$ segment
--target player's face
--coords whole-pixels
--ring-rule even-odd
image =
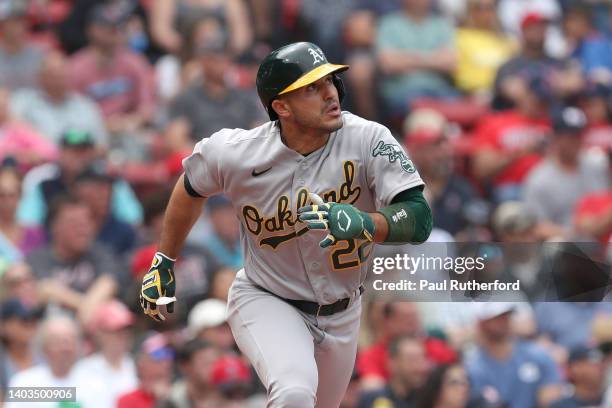
[[[334,84],[332,75],[330,74],[308,85],[287,94],[283,96],[289,107],[291,118],[298,125],[302,127],[320,130],[326,132],[332,132],[342,128],[342,119],[338,92]]]

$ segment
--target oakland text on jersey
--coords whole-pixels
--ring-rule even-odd
[[[286,231],[286,234],[264,236],[259,242],[260,247],[267,245],[275,249],[281,244],[306,233],[307,228],[294,229],[296,223],[301,223],[294,214],[296,209],[308,204],[308,191],[305,187],[297,192],[295,206],[291,205],[288,195],[283,195],[277,199],[276,213],[269,217],[262,216],[256,206],[248,204],[243,206],[242,213],[247,230],[255,236],[260,236],[264,231],[272,234]],[[355,179],[355,164],[351,161],[345,161],[342,166],[344,180],[337,189],[333,189],[318,193],[325,201],[354,204],[359,198],[362,190],[360,186],[354,185]]]

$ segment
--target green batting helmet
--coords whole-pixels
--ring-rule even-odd
[[[276,113],[271,107],[272,101],[280,95],[297,89],[312,83],[329,74],[348,70],[348,65],[338,65],[329,63],[320,47],[312,43],[306,42],[299,42],[284,46],[272,52],[264,58],[258,70],[256,81],[257,91],[261,101],[265,108],[271,120],[279,119]],[[334,74],[333,81],[338,91],[340,102],[344,96],[344,88],[341,79]]]

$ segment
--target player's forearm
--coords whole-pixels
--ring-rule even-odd
[[[375,231],[373,239],[375,243],[383,243],[386,239],[388,235],[388,230],[389,226],[387,221],[383,215],[379,213],[369,213],[375,226]]]
[[[201,213],[205,198],[200,198],[189,195],[185,189],[184,185],[183,174],[176,184],[166,210],[158,250],[170,258],[176,259],[187,236],[192,227]]]
[[[428,238],[432,229],[433,223],[431,210],[422,193],[422,187],[416,187],[405,191],[397,195],[389,206],[379,210],[378,214],[384,219],[377,222],[382,223],[386,223],[386,229],[381,230],[379,235],[378,231],[375,231],[375,242],[386,243],[424,243]]]

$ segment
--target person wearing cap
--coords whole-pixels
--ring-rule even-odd
[[[466,366],[472,387],[472,395],[484,398],[486,401],[510,408],[545,407],[559,398],[561,390],[560,383],[560,369],[546,351],[531,341],[524,341],[516,339],[513,334],[511,324],[511,316],[515,308],[515,304],[504,302],[479,302],[474,304],[474,313],[477,320],[478,344],[473,352],[467,356]]]
[[[498,110],[509,109],[516,106],[519,100],[523,98],[529,85],[527,75],[538,75],[548,77],[555,92],[561,96],[568,95],[580,90],[583,85],[582,73],[579,68],[568,59],[551,56],[545,48],[546,35],[550,25],[550,17],[537,11],[531,11],[522,15],[520,19],[520,37],[521,45],[519,53],[502,65],[497,72],[494,85],[494,98],[492,102],[493,107]],[[511,18],[516,18],[514,14]]]
[[[85,324],[94,339],[98,351],[93,354],[78,361],[75,367],[76,375],[87,379],[105,392],[96,397],[96,405],[91,407],[114,407],[120,395],[133,390],[137,385],[136,369],[133,359],[129,353],[132,345],[132,328],[135,319],[133,315],[124,304],[117,300],[112,300],[98,306],[89,321]]]
[[[84,171],[90,163],[99,157],[99,153],[95,147],[95,138],[90,132],[70,127],[63,132],[60,141],[59,157],[56,162],[48,163],[36,167],[30,170],[24,180],[24,193],[19,205],[17,216],[20,221],[26,224],[40,225],[44,223],[51,203],[56,196],[69,193],[73,188],[76,177]],[[112,205],[112,212],[120,220],[133,225],[142,222],[142,207],[136,195],[130,186],[125,180],[117,178],[113,184]]]
[[[603,401],[604,383],[605,373],[603,361],[604,356],[600,350],[594,347],[582,346],[570,350],[568,358],[567,367],[568,380],[571,385],[568,396],[552,404],[549,408],[582,408],[606,406],[602,405]]]
[[[155,110],[155,101],[153,71],[147,60],[141,55],[128,49],[125,43],[125,27],[132,11],[119,1],[114,3],[99,3],[91,11],[88,17],[87,30],[90,43],[71,57],[68,69],[71,84],[75,89],[96,101],[104,116],[108,130],[114,135],[132,135],[150,122]]]
[[[552,116],[553,126],[553,132],[550,149],[545,159],[531,171],[525,182],[524,191],[524,202],[536,215],[541,222],[546,222],[567,228],[571,226],[575,205],[582,196],[588,193],[607,189],[609,185],[609,177],[607,161],[582,150],[582,132],[587,124],[583,111],[575,107],[568,106],[555,111]]]
[[[11,298],[0,304],[0,392],[7,387],[9,379],[17,373],[34,366],[42,361],[42,357],[35,351],[34,342],[34,335],[35,335],[42,316],[42,309],[33,305],[29,305],[16,298]]]
[[[217,299],[207,299],[200,302],[193,307],[189,313],[187,320],[188,324],[187,328],[191,335],[208,342],[221,350],[227,351],[231,351],[235,349],[236,345],[229,326],[227,323],[227,306],[225,302]]]
[[[137,388],[118,397],[116,407],[119,408],[152,408],[156,407],[169,396],[172,384],[174,360],[175,354],[167,339],[163,334],[156,332],[147,332],[139,341],[136,350],[136,368],[138,380]]]
[[[165,408],[194,407],[203,406],[218,407],[222,398],[219,390],[213,385],[212,380],[213,369],[217,361],[221,356],[221,351],[211,344],[201,339],[194,339],[186,343],[179,349],[177,357],[178,365],[183,378],[174,383],[167,399],[160,404],[160,407]],[[220,376],[221,373],[217,373],[217,381]]]
[[[104,162],[99,161],[90,164],[86,169],[77,176],[74,185],[75,195],[89,206],[96,233],[96,241],[109,247],[117,255],[122,256],[133,250],[137,240],[136,230],[129,224],[118,219],[111,209],[114,178],[110,173]]]
[[[122,273],[125,269],[119,259],[107,248],[95,242],[95,232],[89,209],[83,202],[69,196],[59,197],[54,202],[51,208],[48,223],[51,240],[49,244],[34,251],[28,256],[27,261],[36,277],[40,281],[41,295],[46,303],[78,315],[81,321],[86,321],[98,306],[114,296],[117,291],[125,286]]]
[[[455,163],[453,148],[448,136],[450,125],[445,117],[436,111],[428,109],[416,109],[406,118],[404,144],[423,178],[427,183],[424,193],[432,207],[434,226],[455,235],[467,225],[464,208],[477,199],[478,195],[475,189],[465,178],[454,171]]]
[[[82,344],[81,330],[75,320],[65,316],[54,316],[43,321],[38,331],[44,362],[14,375],[9,382],[9,387],[77,387],[76,402],[87,408],[104,390],[99,389],[85,377],[79,376],[74,369],[76,363],[80,355]],[[57,408],[57,402],[42,402],[36,405],[45,408]],[[5,404],[5,408],[19,408],[23,406],[23,402],[9,402]]]
[[[261,395],[250,396],[252,389],[252,373],[242,357],[234,355],[226,355],[219,358],[213,365],[211,371],[210,380],[211,384],[219,390],[221,397],[220,405],[229,408],[240,408],[245,406],[263,406],[265,400],[261,400]]]
[[[38,86],[18,90],[12,95],[10,107],[12,113],[18,118],[29,124],[55,144],[59,144],[63,133],[67,129],[79,129],[90,133],[93,137],[96,147],[100,149],[107,147],[109,141],[107,132],[102,115],[95,101],[80,93],[70,89],[67,65],[67,59],[60,51],[49,51],[43,59],[38,75]]]
[[[169,108],[169,121],[166,127],[165,137],[169,144],[178,149],[187,147],[187,151],[197,141],[214,133],[217,129],[228,127],[248,128],[264,121],[264,113],[251,93],[236,88],[228,80],[228,72],[232,67],[232,59],[228,42],[228,34],[225,28],[217,18],[210,16],[198,22],[193,30],[193,53],[198,62],[201,75],[178,95]]]
[[[35,86],[37,82],[37,74],[45,52],[38,47],[28,43],[28,24],[26,16],[28,2],[23,0],[4,0],[0,5],[0,86],[13,90],[23,87]]]
[[[609,154],[612,149],[612,84],[607,85],[591,82],[587,83],[579,98],[578,105],[584,112],[587,118],[588,126],[583,135],[584,145],[587,148],[595,147]]]

